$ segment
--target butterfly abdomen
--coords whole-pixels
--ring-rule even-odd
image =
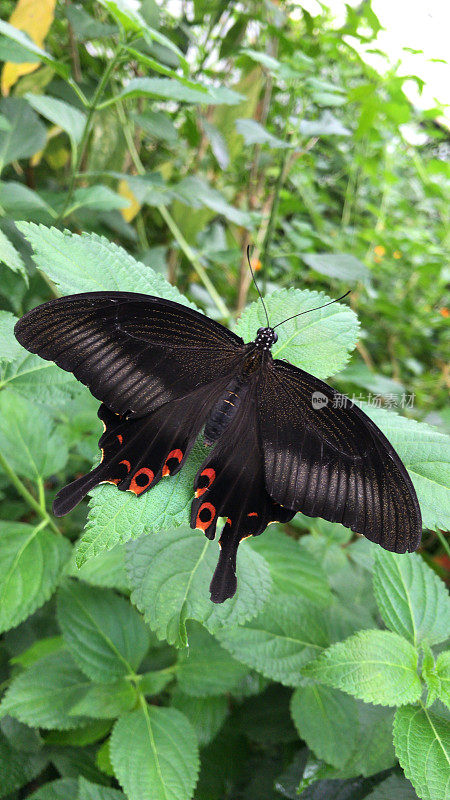
[[[243,384],[243,379],[239,377],[232,380],[223,394],[216,403],[212,409],[205,425],[204,438],[205,444],[210,445],[218,440],[236,414],[241,402],[241,398],[239,392],[242,388]]]

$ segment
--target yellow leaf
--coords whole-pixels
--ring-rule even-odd
[[[18,0],[18,1],[9,21],[11,25],[27,33],[36,44],[41,47],[52,23],[54,15],[56,0]],[[3,67],[1,79],[1,89],[3,95],[8,95],[11,88],[20,77],[38,69],[39,63],[25,63],[19,64],[8,62]]]
[[[138,213],[141,207],[141,205],[134,194],[131,190],[126,180],[122,179],[119,184],[118,189],[119,194],[130,201],[130,205],[127,207],[120,210],[126,222],[131,222]]]

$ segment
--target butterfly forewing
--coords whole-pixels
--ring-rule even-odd
[[[418,548],[421,532],[421,515],[414,488],[404,465],[384,435],[361,409],[320,380],[286,362],[275,361],[270,363],[262,375],[258,395],[258,416],[264,459],[265,482],[267,490],[274,500],[290,509],[343,524],[389,550],[401,553]]]

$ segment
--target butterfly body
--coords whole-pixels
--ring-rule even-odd
[[[271,349],[278,337],[272,327],[260,328],[253,342],[245,344],[240,337],[191,308],[160,298],[124,292],[100,292],[57,298],[30,311],[16,324],[16,338],[28,349],[72,372],[102,402],[98,413],[105,429],[98,443],[103,452],[100,465],[62,489],[54,500],[54,514],[65,515],[95,486],[105,481],[139,496],[152,488],[163,478],[176,474],[183,466],[196,439],[203,429],[204,442],[210,447],[194,481],[190,523],[212,540],[220,517],[226,520],[220,537],[221,553],[210,587],[213,602],[222,602],[236,592],[236,553],[241,539],[262,533],[271,521],[288,522],[297,511],[342,523],[392,551],[401,552],[418,548],[422,522],[417,497],[406,469],[385,436],[361,410],[348,401],[336,406],[337,392],[322,381],[284,361],[273,359]],[[318,392],[323,400],[318,408],[313,401]]]

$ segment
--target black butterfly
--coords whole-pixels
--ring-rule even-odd
[[[221,553],[210,587],[212,602],[221,603],[236,592],[236,555],[240,540],[261,534],[271,521],[287,522],[298,512],[343,524],[393,552],[414,551],[420,544],[421,516],[415,491],[403,463],[381,431],[361,410],[322,381],[284,361],[272,359],[271,348],[278,338],[273,327],[259,328],[255,341],[249,344],[223,326],[188,307],[158,297],[122,292],[98,292],[68,296],[49,301],[27,313],[15,326],[16,338],[25,348],[73,373],[102,402],[98,414],[105,427],[99,442],[103,460],[94,470],[59,491],[52,508],[58,517],[70,512],[94,486],[107,481],[140,496],[163,477],[176,474],[182,467],[203,426],[205,443],[214,446],[195,477],[190,527],[202,530],[209,539],[214,539],[218,517],[227,517],[220,539]]]

